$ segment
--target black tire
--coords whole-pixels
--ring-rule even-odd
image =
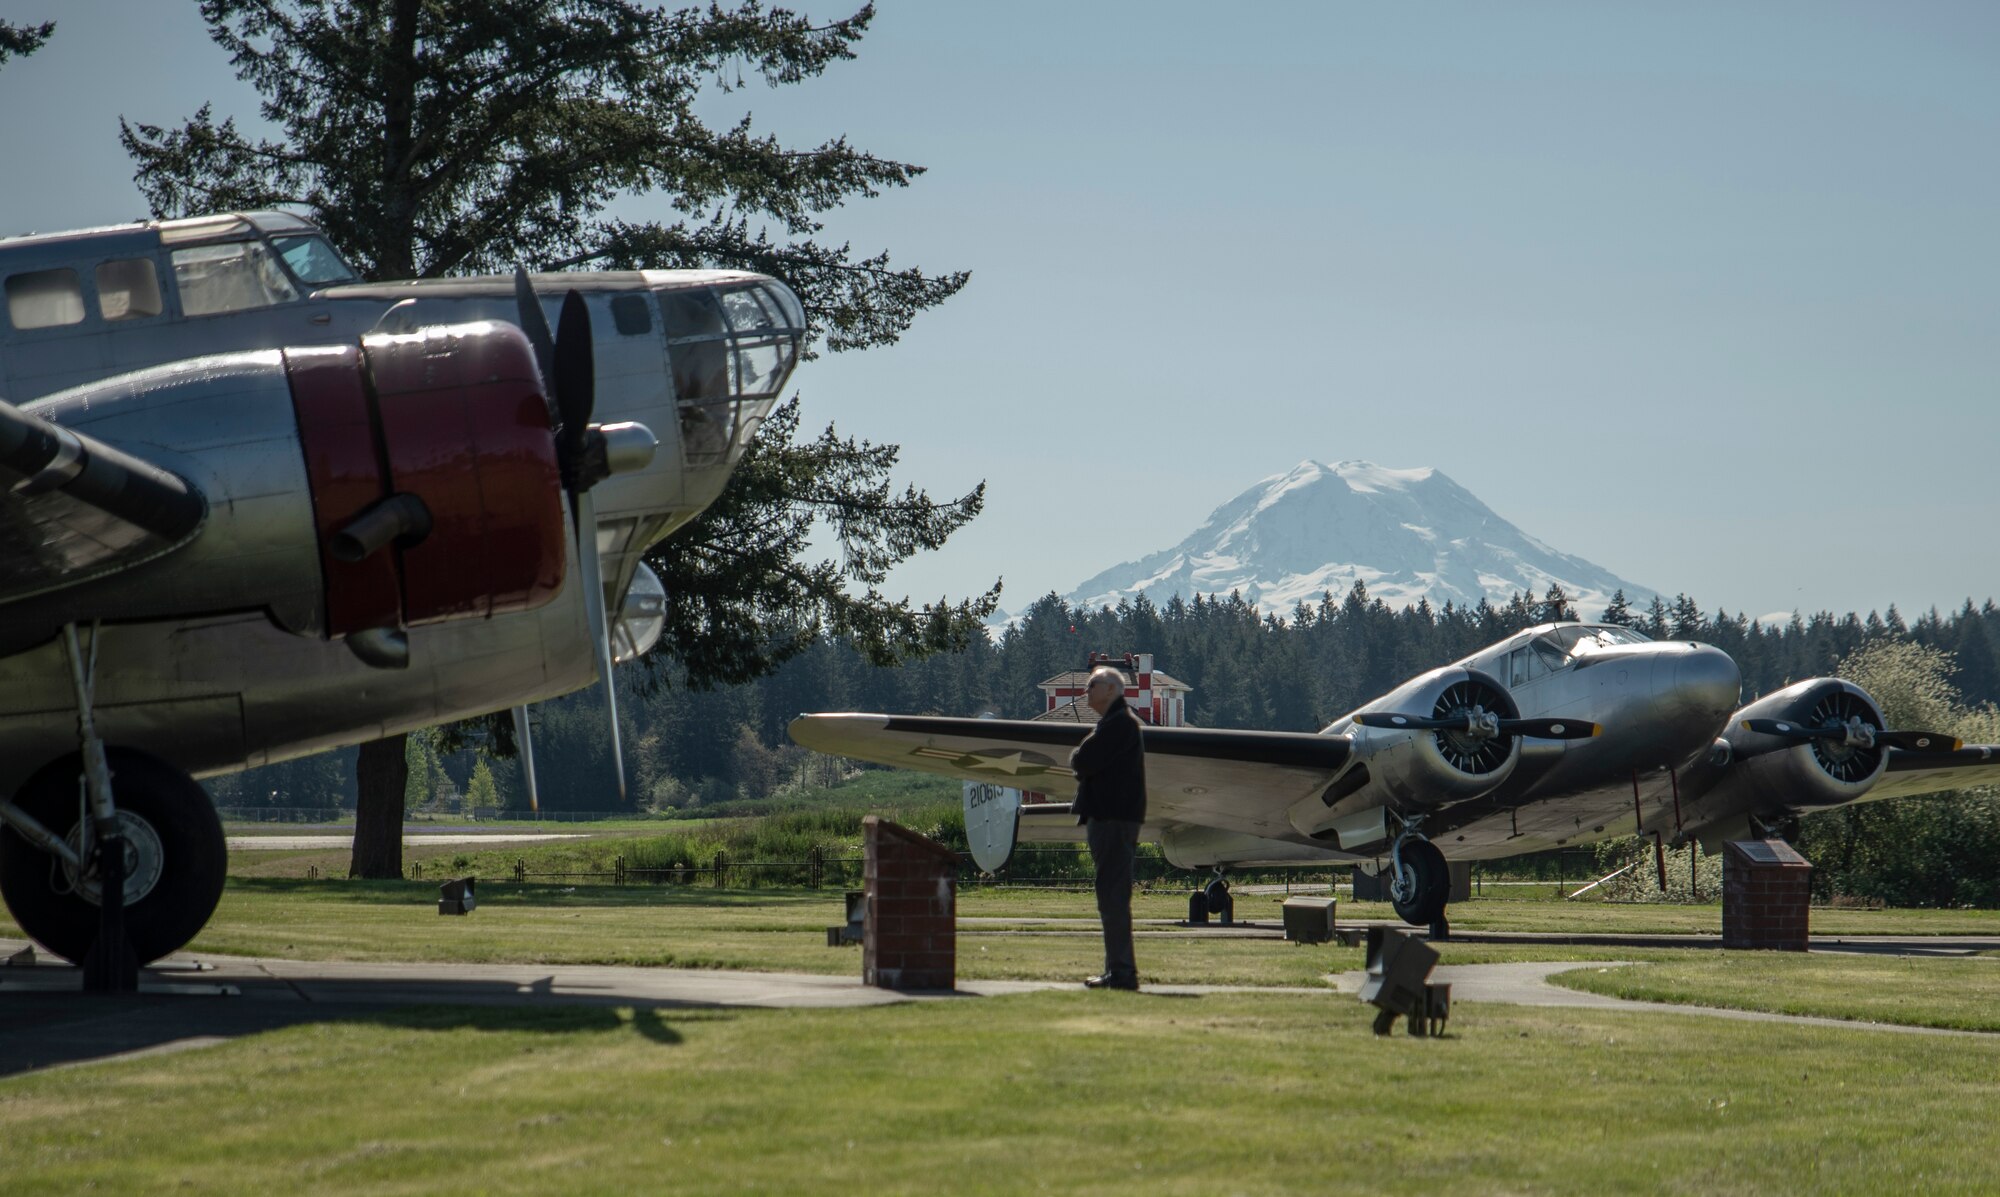
[[[144,821],[159,839],[160,874],[148,893],[125,907],[125,926],[135,957],[143,965],[182,948],[200,932],[218,904],[226,876],[226,847],[220,821],[206,792],[182,770],[134,748],[107,748],[115,804],[120,812]],[[13,918],[28,935],[52,953],[80,963],[98,935],[100,905],[70,889],[62,864],[9,828],[0,829],[0,894]],[[81,753],[71,753],[46,765],[31,776],[14,798],[16,804],[57,835],[68,837],[79,821],[78,778],[82,771]]]
[[[1207,908],[1210,913],[1216,916],[1220,923],[1227,925],[1233,923],[1233,898],[1225,879],[1218,877],[1210,881],[1204,891]]]
[[[1392,900],[1395,910],[1404,921],[1413,925],[1426,926],[1442,918],[1450,894],[1450,872],[1448,862],[1435,844],[1425,840],[1412,840],[1401,845],[1400,856],[1408,897]]]

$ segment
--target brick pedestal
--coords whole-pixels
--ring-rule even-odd
[[[1723,945],[1725,949],[1808,950],[1811,864],[1783,840],[1750,840],[1724,844]]]
[[[895,990],[952,990],[955,986],[955,877],[959,857],[943,846],[894,823],[870,815],[863,820],[865,863],[865,898],[863,936],[864,984]]]

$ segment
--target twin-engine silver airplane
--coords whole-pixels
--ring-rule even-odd
[[[1835,677],[1804,680],[1740,708],[1740,671],[1726,652],[1691,642],[1656,642],[1623,626],[1562,623],[1531,628],[1453,664],[1420,675],[1314,734],[1156,727],[1144,731],[1149,815],[1144,834],[1178,867],[1217,869],[1207,900],[1224,901],[1223,867],[1353,863],[1371,867],[1386,854],[1392,904],[1412,924],[1435,924],[1445,916],[1453,863],[1493,859],[1638,833],[1679,844],[1696,838],[1708,849],[1794,815],[1855,802],[2000,782],[2000,746],[1967,747],[1938,733],[1887,730],[1879,707],[1858,685]],[[1068,723],[867,714],[809,714],[789,725],[794,741],[821,752],[990,784],[967,788],[967,833],[981,868],[1003,865],[1016,842],[1081,840],[1067,803],[1020,804],[1017,786],[1073,798],[1067,755],[1090,728]]]
[[[661,635],[663,592],[640,555],[714,500],[793,369],[805,331],[802,307],[786,286],[758,274],[703,271],[604,272],[363,284],[314,227],[284,213],[245,213],[0,241],[0,475],[0,894],[25,932],[58,955],[81,960],[113,918],[140,963],[180,948],[207,922],[224,882],[224,841],[211,802],[193,780],[514,706],[523,731],[525,705],[610,679],[612,661],[646,652]]]

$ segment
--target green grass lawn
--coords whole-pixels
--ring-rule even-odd
[[[1291,1193],[1311,1192],[1708,1193],[1979,1191],[1992,1186],[2000,1122],[1966,1115],[2000,1103],[2000,1043],[1606,1012],[1461,1005],[1444,1040],[1372,1037],[1365,1007],[1333,996],[1233,995],[1190,999],[1072,992],[847,1010],[689,1012],[414,1010],[262,1034],[208,1050],[0,1081],[8,1192],[398,1193],[904,1192]]]
[[[1989,959],[1951,959],[1820,954],[1710,951],[1608,970],[1584,970],[1558,975],[1557,984],[1622,998],[1983,1031],[2000,1031],[2000,961]]]

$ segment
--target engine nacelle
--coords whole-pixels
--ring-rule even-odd
[[[424,328],[407,335],[371,334],[355,346],[285,351],[322,552],[327,633],[335,635],[532,610],[552,600],[564,579],[566,545],[557,461],[534,354],[525,336],[509,324],[474,323]],[[419,500],[428,518],[428,533],[419,543],[355,560],[340,557],[334,539],[360,516],[394,495]]]
[[[1482,797],[1505,782],[1521,759],[1520,738],[1508,733],[1484,738],[1453,730],[1409,730],[1363,727],[1348,715],[1327,730],[1350,737],[1353,762],[1324,793],[1299,803],[1288,815],[1296,828],[1309,835],[1337,834],[1343,848],[1351,849],[1381,836],[1380,810],[1385,807],[1407,813],[1437,809]],[[1447,719],[1479,710],[1505,719],[1518,718],[1518,709],[1505,687],[1487,673],[1451,665],[1419,676],[1361,710]],[[1364,823],[1353,823],[1358,812]]]
[[[199,534],[171,553],[125,572],[10,603],[0,647],[10,653],[45,640],[81,606],[109,620],[132,621],[264,608],[281,628],[303,635],[340,637],[529,611],[555,600],[563,585],[569,545],[559,470],[537,363],[526,337],[510,324],[478,323],[425,329],[406,336],[371,335],[347,346],[231,354],[176,362],[53,395],[28,411],[188,480],[207,503]]]
[[[1821,739],[1802,743],[1748,731],[1742,724],[1750,718],[1778,719],[1810,728],[1857,719],[1878,730],[1886,726],[1880,708],[1861,687],[1840,678],[1815,678],[1796,684],[1762,698],[1739,711],[1724,735],[1734,758],[1732,786],[1742,786],[1765,803],[1798,812],[1842,805],[1861,799],[1874,785],[1886,767],[1887,749],[1879,745],[1865,747]]]

